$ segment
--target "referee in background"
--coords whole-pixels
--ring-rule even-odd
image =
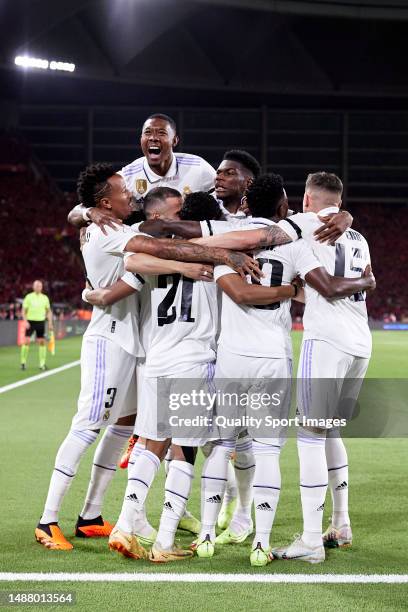
[[[43,293],[43,283],[36,279],[33,284],[33,291],[27,294],[24,299],[22,313],[26,326],[25,337],[25,341],[21,348],[21,369],[25,371],[31,336],[35,332],[36,336],[36,340],[39,346],[39,366],[40,370],[46,370],[46,352],[47,350],[45,337],[45,320],[48,319],[48,330],[53,332],[53,324],[52,313],[48,296]]]

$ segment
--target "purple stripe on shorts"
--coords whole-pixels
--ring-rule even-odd
[[[99,372],[99,365],[100,345],[100,341],[101,340],[97,339],[96,352],[96,359],[94,377],[94,382],[92,402],[90,411],[89,420],[92,422],[95,405],[97,392],[97,388]]]
[[[313,344],[313,340],[311,340],[310,343],[310,349],[308,355],[308,415],[310,412],[312,401],[312,384],[311,380],[312,376],[312,360]]]
[[[101,340],[100,361],[100,373],[98,385],[97,399],[94,414],[94,422],[98,421],[101,413],[104,396],[105,370],[105,360],[106,344],[106,340]]]

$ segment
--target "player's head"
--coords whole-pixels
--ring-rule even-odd
[[[149,116],[145,121],[142,128],[141,138],[140,142],[143,154],[146,158],[150,167],[153,169],[171,161],[173,148],[178,144],[179,140],[175,121],[167,115],[161,113],[157,113]]]
[[[80,173],[77,184],[77,192],[80,202],[86,207],[98,207],[120,219],[125,219],[132,213],[132,196],[128,190],[125,182],[122,176],[116,173],[111,165],[106,163],[96,163],[88,166],[85,170]]]
[[[37,293],[41,293],[43,289],[43,283],[39,280],[35,280],[33,283],[32,287],[34,292]]]
[[[223,218],[223,215],[218,203],[209,193],[200,191],[188,194],[185,198],[180,213],[180,218],[183,220],[201,221],[210,220],[219,220]]]
[[[286,218],[288,210],[288,199],[283,184],[283,178],[277,174],[272,173],[261,175],[252,182],[248,188],[245,196],[247,205],[251,215],[255,217],[273,218],[278,220]]]
[[[215,187],[215,192],[218,199],[225,200],[236,198],[242,198],[250,183],[260,174],[261,170],[260,164],[252,155],[245,151],[237,150],[230,150],[225,153],[223,159],[216,172]]]
[[[178,220],[180,217],[180,212],[182,205],[182,196],[177,190],[167,187],[157,187],[148,192],[148,193],[144,199],[143,207],[146,219],[155,219]]]
[[[308,175],[306,182],[303,203],[303,212],[317,212],[330,206],[334,206],[341,207],[342,200],[343,184],[339,177],[333,173],[321,171]]]

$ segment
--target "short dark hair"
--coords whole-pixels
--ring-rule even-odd
[[[154,113],[150,115],[145,119],[145,122],[150,119],[160,119],[166,121],[174,131],[176,134],[177,130],[177,127],[176,122],[173,118],[166,114],[162,113]]]
[[[243,150],[230,150],[225,153],[222,160],[226,160],[238,162],[256,178],[260,175],[261,171],[261,167],[259,163],[256,158],[249,153]]]
[[[109,192],[107,180],[116,174],[116,173],[112,165],[108,163],[95,163],[88,166],[80,173],[77,183],[77,194],[80,202],[86,207],[93,207],[98,204],[99,200]]]
[[[201,191],[188,194],[185,199],[180,212],[180,218],[183,220],[201,221],[210,220],[218,220],[224,217],[217,201],[211,195],[206,192]]]
[[[168,187],[156,187],[149,191],[144,198],[143,203],[143,208],[146,213],[146,210],[157,202],[160,202],[164,203],[167,198],[171,197],[175,197],[182,198],[181,193],[175,189]]]
[[[247,204],[251,214],[255,217],[264,217],[268,218],[273,216],[277,211],[277,207],[284,194],[283,177],[277,174],[271,173],[258,176],[249,186],[246,193]]]
[[[312,173],[308,175],[306,182],[306,189],[309,187],[321,188],[333,193],[338,194],[341,196],[343,192],[343,184],[340,178],[336,174],[323,171],[319,171],[321,172]]]

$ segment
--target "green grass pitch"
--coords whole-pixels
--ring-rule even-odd
[[[244,544],[233,547],[220,547],[211,562],[196,558],[191,561],[157,567],[147,562],[133,562],[109,553],[105,540],[83,541],[72,537],[76,517],[81,508],[87,486],[94,447],[86,455],[62,509],[60,524],[67,537],[73,541],[75,548],[69,553],[47,551],[34,541],[34,529],[41,513],[56,452],[68,429],[76,406],[76,397],[79,390],[79,368],[75,367],[0,395],[2,423],[0,438],[2,513],[0,572],[95,572],[260,573],[249,566],[250,539]],[[156,611],[182,609],[187,606],[203,610],[246,610],[284,608],[291,610],[349,610],[405,610],[408,596],[407,585],[278,584],[100,583],[12,583],[0,582],[0,591],[19,590],[76,591],[76,610],[125,610],[139,608]],[[350,464],[350,499],[354,538],[352,550],[329,551],[326,562],[315,566],[299,562],[275,562],[260,571],[273,573],[340,574],[408,574],[407,492],[406,473],[408,442],[405,438],[347,440]],[[273,544],[286,543],[301,527],[297,454],[294,440],[289,440],[282,454],[282,492],[273,532]],[[374,332],[374,351],[368,375],[373,377],[405,378],[408,371],[408,335],[403,332]],[[26,372],[18,371],[19,354],[17,347],[0,348],[0,387],[38,373],[37,347],[32,347]],[[104,516],[114,522],[120,508],[127,474],[119,469],[106,498]],[[50,369],[79,359],[80,337],[57,343],[57,355],[48,359]],[[148,516],[154,526],[158,524],[163,496],[164,474],[161,470],[148,499]],[[189,509],[199,516],[199,480],[197,476]],[[297,355],[302,334],[293,333],[294,347]],[[192,538],[179,531],[180,542],[187,546]],[[328,500],[325,521],[329,517],[330,505]]]

